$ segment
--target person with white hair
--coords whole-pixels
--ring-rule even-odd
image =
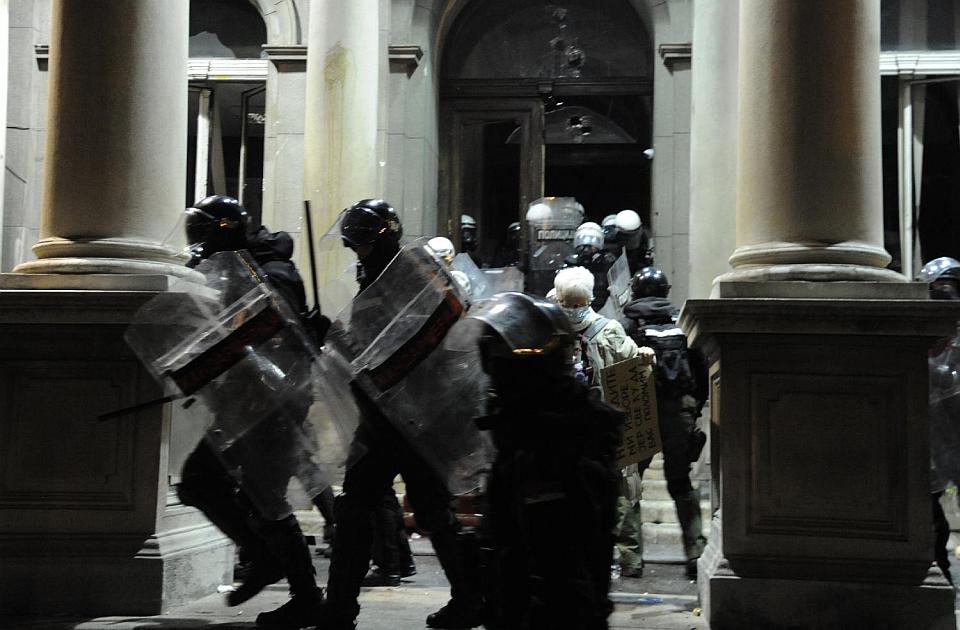
[[[585,362],[584,371],[577,377],[595,387],[599,387],[600,379],[600,370],[604,367],[641,355],[652,357],[654,352],[648,348],[641,350],[625,332],[621,324],[615,320],[600,316],[591,306],[594,296],[594,275],[585,267],[570,267],[561,270],[555,275],[554,284],[556,300],[567,316],[575,332],[579,334],[581,342],[581,359]]]
[[[640,347],[628,336],[620,323],[596,313],[590,305],[593,299],[594,277],[590,271],[582,267],[568,267],[557,272],[554,282],[557,302],[568,318],[579,339],[574,358],[574,368],[578,379],[600,392],[600,373],[603,368],[618,362],[640,356],[652,363],[656,353],[649,347]],[[641,577],[643,568],[642,553],[642,531],[639,506],[639,482],[636,464],[625,469],[618,506],[616,546],[618,553],[621,574],[628,577]]]

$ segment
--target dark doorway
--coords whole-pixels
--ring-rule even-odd
[[[599,222],[606,215],[629,207],[649,222],[650,167],[642,152],[650,146],[653,47],[640,17],[627,0],[570,0],[562,5],[524,0],[484,0],[468,4],[450,30],[441,63],[441,135],[438,233],[456,238],[460,213],[470,214],[477,220],[481,259],[488,262],[499,247],[511,222],[523,221],[528,204],[542,196],[574,197],[585,207],[587,219]],[[513,108],[514,114],[495,113]]]

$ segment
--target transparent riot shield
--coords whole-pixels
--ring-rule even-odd
[[[606,302],[599,312],[602,316],[619,321],[624,321],[623,309],[631,300],[630,278],[631,278],[628,260],[625,254],[620,254],[615,262],[607,272],[609,296]]]
[[[524,278],[522,273],[515,267],[485,268],[479,268],[468,254],[462,253],[455,256],[450,266],[451,270],[463,272],[469,280],[469,293],[471,300],[476,301],[488,298],[498,293],[516,291],[523,291]]]
[[[205,439],[265,518],[281,519],[292,512],[286,498],[287,484],[295,477],[312,497],[330,485],[344,457],[343,439],[352,429],[331,425],[338,417],[314,413],[317,351],[282,296],[264,281],[263,273],[246,252],[223,252],[215,254],[195,268],[202,283],[183,281],[146,303],[135,315],[125,335],[128,345],[170,394],[196,399],[208,413],[191,415],[206,423]]]
[[[526,291],[543,297],[552,288],[555,274],[563,265],[565,258],[574,253],[573,241],[576,230],[582,221],[584,212],[582,206],[574,198],[564,197],[545,197],[532,202],[528,208],[526,218],[528,233],[527,243],[528,247],[526,283]]]
[[[942,352],[929,360],[929,400],[931,457],[939,477],[946,481],[960,482],[960,336],[953,338]]]
[[[368,400],[387,418],[446,483],[451,492],[460,494],[479,487],[480,475],[490,460],[489,444],[471,421],[480,411],[486,384],[476,344],[458,344],[456,349],[447,348],[443,342],[469,306],[468,298],[443,264],[425,247],[426,238],[404,246],[375,282],[354,298],[351,304],[339,313],[332,325],[320,362],[328,377],[341,378],[340,382],[327,381],[327,387],[346,392],[354,390],[361,401]]]

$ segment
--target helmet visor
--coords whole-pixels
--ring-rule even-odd
[[[187,208],[185,214],[185,229],[188,247],[195,246],[201,244],[208,239],[211,229],[216,222],[215,218],[202,210],[194,208]]]

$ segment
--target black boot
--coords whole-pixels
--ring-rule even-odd
[[[482,624],[482,608],[476,566],[476,554],[471,552],[472,538],[460,533],[458,524],[454,521],[451,525],[438,528],[430,533],[430,538],[438,559],[450,584],[451,590],[451,601],[438,611],[428,616],[426,622],[429,628],[459,629],[476,627]]]
[[[242,492],[204,440],[197,447],[189,457],[183,468],[183,480],[177,487],[178,495],[183,504],[196,507],[243,551],[244,558],[248,561],[248,575],[244,577],[244,583],[238,590],[229,594],[227,598],[228,605],[234,606],[254,596],[266,586],[282,578],[283,574],[278,562],[274,559],[264,540],[254,529],[252,525],[254,518]]]
[[[282,630],[292,630],[316,625],[320,622],[323,599],[322,591],[316,585],[314,570],[307,545],[296,518],[292,514],[283,520],[263,524],[262,534],[271,552],[281,561],[290,587],[291,599],[277,610],[259,614],[256,620],[258,627]]]
[[[674,497],[676,511],[681,528],[685,555],[687,559],[686,570],[688,579],[696,579],[696,561],[702,554],[706,541],[702,534],[702,521],[698,494],[695,490],[691,489]]]

